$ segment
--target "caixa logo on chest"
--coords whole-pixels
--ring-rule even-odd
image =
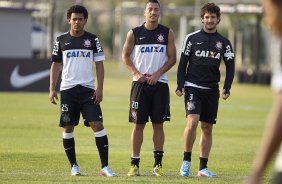
[[[156,52],[163,53],[165,49],[163,46],[145,46],[141,47],[141,53],[149,53]]]
[[[201,50],[203,51],[199,50],[197,50],[195,53],[196,56],[199,57],[204,57],[209,58],[220,59],[221,55],[221,54],[216,52],[210,51]]]
[[[67,58],[74,58],[75,56],[75,58],[79,57],[86,58],[90,58],[91,56],[90,51],[70,51],[66,53]]]

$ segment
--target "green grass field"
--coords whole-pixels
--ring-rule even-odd
[[[54,106],[49,102],[48,93],[0,93],[0,183],[11,183],[15,184],[32,183],[140,183],[193,183],[197,184],[204,183],[224,183],[233,184],[242,183],[248,175],[252,162],[262,135],[266,119],[272,103],[272,94],[269,86],[245,85],[234,83],[231,93],[231,98],[226,101],[220,100],[220,104],[218,116],[218,122],[214,129],[213,145],[209,161],[209,168],[220,176],[216,178],[210,179],[196,177],[199,162],[198,153],[199,132],[193,149],[191,177],[185,178],[179,176],[179,169],[182,163],[183,147],[183,132],[185,121],[183,98],[179,98],[174,94],[175,86],[175,74],[176,66],[170,71],[171,111],[172,118],[170,123],[165,123],[166,138],[164,151],[163,168],[165,176],[161,177],[155,177],[151,175],[153,161],[152,128],[149,122],[144,133],[144,140],[141,153],[141,177],[127,177],[126,174],[129,168],[130,160],[130,138],[132,127],[128,122],[128,109],[131,78],[130,74],[123,66],[109,62],[105,64],[106,74],[104,90],[104,100],[102,104],[104,123],[109,138],[110,148],[110,155],[109,159],[111,168],[117,173],[119,177],[111,178],[100,177],[98,174],[100,170],[100,163],[97,150],[94,141],[94,136],[89,128],[84,127],[82,123],[75,129],[75,135],[77,155],[77,159],[82,171],[86,175],[77,177],[71,177],[69,165],[63,149],[61,138],[61,130],[58,126],[59,106]],[[272,175],[272,169],[268,169],[264,182],[269,183]]]

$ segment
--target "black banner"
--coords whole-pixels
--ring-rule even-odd
[[[50,60],[26,59],[16,58],[18,59],[8,59],[0,58],[0,91],[28,91],[41,92],[45,92],[49,91],[49,81],[51,62]],[[59,83],[60,78],[57,82]]]

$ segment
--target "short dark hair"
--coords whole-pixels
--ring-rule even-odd
[[[146,4],[147,5],[149,3],[157,3],[159,6],[160,8],[160,2],[159,4],[158,0],[148,0]]]
[[[213,3],[206,3],[206,5],[205,3],[201,9],[200,15],[202,19],[204,17],[205,13],[215,13],[217,16],[217,18],[220,18],[221,14],[220,12],[220,8],[216,5]]]
[[[88,17],[88,13],[87,9],[83,6],[79,5],[74,5],[70,7],[67,11],[67,16],[68,20],[70,18],[72,13],[81,13],[83,14],[85,19],[89,18]]]

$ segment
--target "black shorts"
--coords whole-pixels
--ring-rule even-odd
[[[142,124],[147,123],[150,117],[151,123],[162,123],[170,120],[170,103],[169,88],[167,83],[158,82],[154,85],[149,85],[146,83],[141,83],[133,80],[132,85],[130,99],[129,122],[133,122],[138,124]]]
[[[80,113],[81,113],[84,120],[84,124],[85,126],[89,126],[89,122],[97,121],[101,122],[103,121],[102,112],[100,106],[95,104],[93,99],[92,98],[95,91],[94,89],[89,88],[79,85],[74,87],[60,92],[61,96],[61,111],[60,122],[59,126],[62,127],[69,125],[78,125],[80,117]]]
[[[187,86],[189,87],[185,87],[185,97],[184,99],[185,103],[186,117],[190,114],[199,114],[200,116],[200,121],[203,121],[208,123],[215,124],[216,122],[218,109],[219,93],[219,89],[203,89]]]

